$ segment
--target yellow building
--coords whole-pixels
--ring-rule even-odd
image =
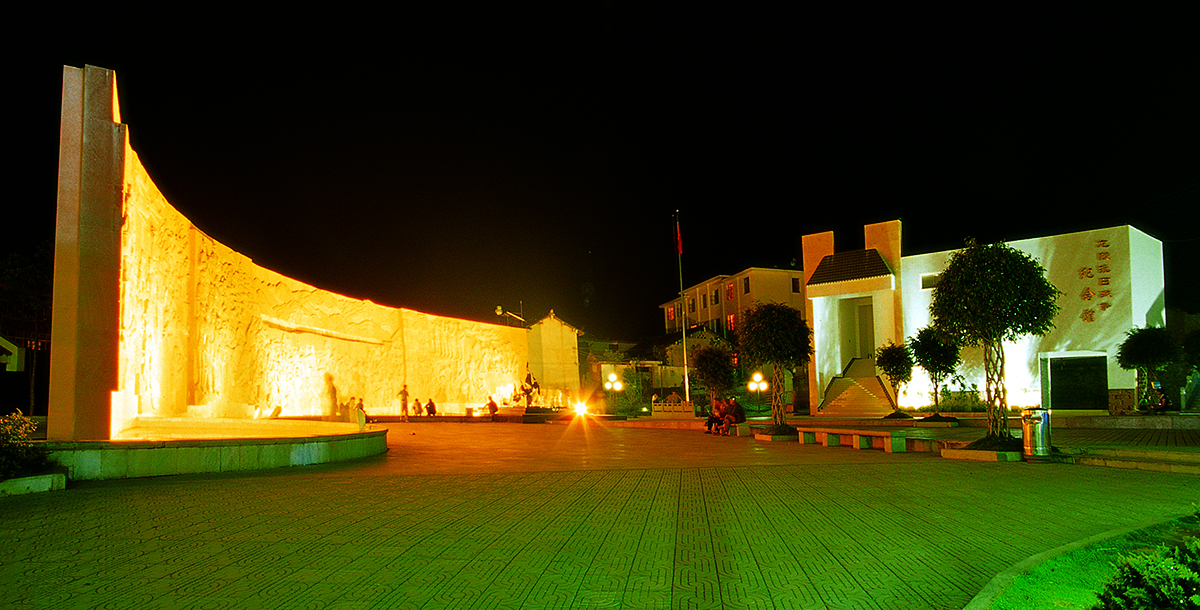
[[[756,303],[772,302],[785,304],[798,309],[803,309],[803,271],[798,269],[785,270],[751,267],[732,275],[720,275],[685,289],[681,297],[661,305],[665,332],[670,333],[701,325],[720,336],[726,336],[730,330],[735,332],[743,311]]]

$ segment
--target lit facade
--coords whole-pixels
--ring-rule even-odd
[[[1135,374],[1116,365],[1116,352],[1131,327],[1166,325],[1162,244],[1134,227],[1120,226],[1012,242],[1008,245],[1037,259],[1046,270],[1047,279],[1063,293],[1054,329],[1044,336],[1023,338],[1005,345],[1007,390],[1010,406],[1042,405],[1057,409],[1120,411],[1134,406]],[[814,414],[837,415],[836,411],[815,412],[835,378],[841,377],[855,359],[870,358],[874,350],[890,341],[899,343],[930,324],[929,306],[940,275],[954,251],[901,257],[899,220],[865,226],[865,251],[834,253],[832,232],[803,237],[807,316],[814,331],[815,365],[809,368],[810,395],[814,397]],[[913,379],[895,399],[902,407],[931,404],[929,379],[918,368]],[[981,349],[964,349],[960,371],[968,385],[984,388]]]
[[[782,303],[801,310],[804,306],[803,289],[803,273],[800,269],[784,270],[751,267],[733,275],[715,277],[685,289],[681,297],[661,305],[665,332],[670,333],[701,325],[720,336],[725,336],[729,332],[735,332],[744,311],[756,303]]]
[[[381,305],[329,292],[268,270],[202,233],[164,198],[130,146],[126,126],[121,124],[114,72],[90,66],[83,69],[64,67],[56,242],[48,439],[53,440],[111,439],[144,418],[244,419],[275,411],[284,416],[332,416],[330,380],[339,403],[359,397],[370,415],[401,414],[395,395],[407,383],[410,399],[435,400],[441,412],[460,413],[514,387],[531,370],[540,378],[543,391],[578,392],[577,332],[552,315],[528,329],[444,317]]]

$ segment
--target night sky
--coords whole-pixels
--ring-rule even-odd
[[[680,210],[685,285],[752,266],[787,267],[799,260],[801,235],[834,229],[837,250],[861,248],[863,224],[900,218],[906,254],[956,248],[969,236],[992,243],[1130,223],[1165,243],[1169,306],[1200,312],[1200,77],[1192,37],[1143,30],[1120,14],[1091,29],[1073,21],[978,15],[952,35],[945,23],[896,28],[895,18],[921,24],[921,15],[623,12],[607,4],[572,13],[399,15],[238,16],[238,26],[197,16],[133,28],[116,15],[29,17],[36,42],[9,43],[7,90],[21,155],[9,171],[17,229],[4,229],[6,250],[53,238],[61,66],[90,64],[117,70],[121,110],[135,149],[166,198],[208,235],[275,271],[348,296],[444,315],[494,322],[497,304],[536,320],[550,311],[596,338],[638,339],[662,331],[660,306],[679,290],[673,214]]]

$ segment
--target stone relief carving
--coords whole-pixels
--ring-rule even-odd
[[[168,203],[135,158],[126,172],[125,222],[122,228],[122,284],[120,393],[128,404],[119,417],[142,415],[248,418],[277,411],[282,416],[326,416],[329,411],[328,374],[340,398],[360,397],[370,415],[400,414],[393,400],[397,388],[407,382],[412,397],[434,398],[442,412],[459,413],[464,406],[476,406],[520,380],[528,360],[526,330],[393,308],[321,290],[266,269],[203,234]]]

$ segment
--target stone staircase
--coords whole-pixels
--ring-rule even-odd
[[[885,416],[893,412],[895,407],[891,396],[884,385],[884,381],[877,375],[873,359],[854,359],[846,368],[842,375],[832,379],[817,412],[818,416],[855,417],[877,418]]]

